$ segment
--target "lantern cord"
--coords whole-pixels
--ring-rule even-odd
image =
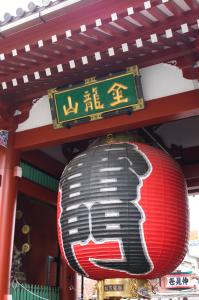
[[[85,299],[84,298],[84,276],[81,276],[81,300]]]
[[[24,286],[15,278],[15,281],[18,286],[20,286],[30,294],[31,294],[36,297],[40,299],[46,300],[50,300],[47,298],[45,298],[38,295],[34,293],[29,290]]]
[[[166,147],[162,146],[154,136],[144,127],[142,129],[146,134],[146,136],[147,134],[149,138],[154,142],[155,142],[155,144],[159,147],[166,153],[170,155],[171,154],[167,151]]]

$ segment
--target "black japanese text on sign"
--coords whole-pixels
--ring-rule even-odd
[[[167,279],[166,289],[167,288],[186,288],[184,287],[190,288],[192,284],[191,283],[191,274],[183,274],[179,275],[175,275],[171,276],[171,275],[166,277]]]
[[[82,122],[91,121],[114,115],[120,113],[126,113],[144,108],[144,104],[139,75],[137,67],[133,67],[124,73],[116,76],[96,81],[95,79],[86,81],[86,83],[80,86],[68,89],[55,89],[49,91],[49,95],[54,125],[57,129],[64,126]]]

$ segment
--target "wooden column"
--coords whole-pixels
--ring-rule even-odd
[[[74,271],[70,268],[69,268],[67,264],[61,256],[60,273],[60,300],[75,300],[76,298],[76,276]]]
[[[14,173],[15,173],[15,167],[18,162],[18,154],[14,148],[14,141],[15,133],[14,129],[9,130],[9,135],[7,148],[0,146],[0,299],[5,300],[12,299],[9,295],[10,281],[10,275],[12,259],[13,246],[14,234],[15,220],[17,187],[17,178]]]

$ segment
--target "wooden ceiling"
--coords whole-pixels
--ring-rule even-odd
[[[140,68],[162,62],[170,62],[178,59],[188,64],[193,66],[199,59],[199,18],[199,0],[153,0],[149,1],[137,0],[83,0],[69,6],[64,6],[68,1],[61,1],[62,7],[56,10],[55,4],[50,13],[33,18],[35,13],[29,14],[27,21],[15,26],[15,21],[8,24],[6,29],[1,28],[0,43],[0,102],[7,106],[18,106],[37,98],[47,93],[48,89],[64,85],[74,84],[92,76],[99,76],[122,70],[131,65],[137,64]]]

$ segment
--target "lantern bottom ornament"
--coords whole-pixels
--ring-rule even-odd
[[[141,143],[119,142],[92,147],[76,157],[66,166],[60,180],[58,203],[58,230],[59,242],[62,253],[69,265],[80,274],[98,280],[109,278],[157,278],[169,273],[177,267],[184,257],[186,250],[188,231],[188,223],[187,200],[185,181],[181,171],[175,162],[167,155],[158,149]]]
[[[107,279],[97,282],[94,292],[95,296],[98,300],[102,300],[107,299],[105,300],[113,299],[117,300],[124,299],[130,299],[128,298],[138,299],[142,298],[143,299],[151,299],[153,292],[153,288],[149,280],[143,279],[137,279],[119,278],[117,279]]]

